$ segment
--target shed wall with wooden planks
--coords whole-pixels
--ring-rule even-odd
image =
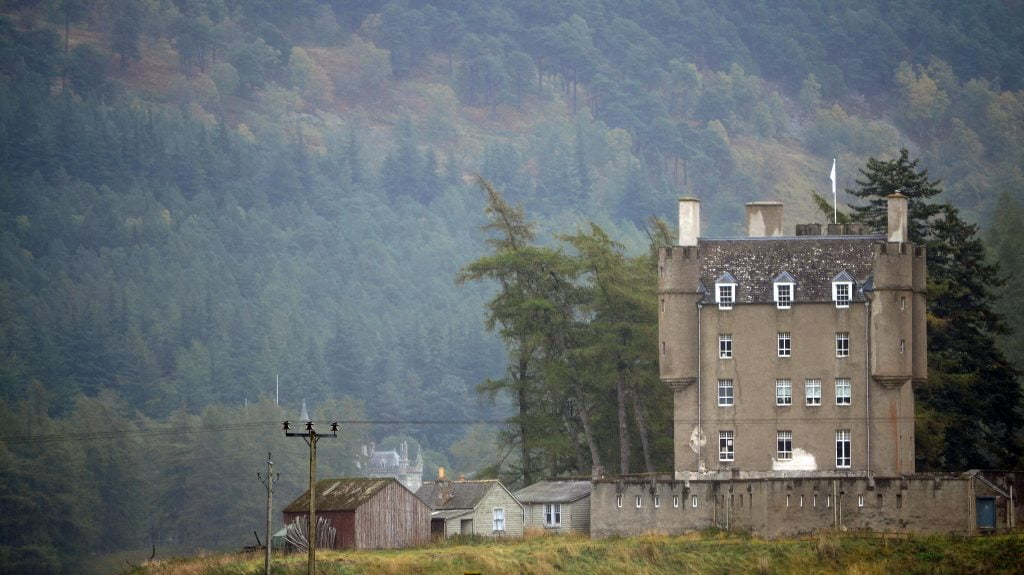
[[[427,544],[430,540],[430,525],[431,511],[429,507],[398,482],[392,482],[380,490],[368,501],[359,507],[355,513],[355,538],[356,548],[365,549],[398,548]]]

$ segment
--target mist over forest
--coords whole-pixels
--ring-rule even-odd
[[[743,234],[745,201],[784,201],[788,233],[798,223],[827,221],[811,192],[830,198],[829,169],[837,157],[840,211],[858,204],[869,159],[896,162],[905,148],[955,211],[957,229],[937,228],[933,238],[961,236],[980,272],[931,292],[940,300],[954,286],[978,279],[980,288],[947,308],[984,310],[967,319],[994,352],[1005,397],[978,392],[982,371],[939,370],[925,405],[919,470],[1022,465],[1019,395],[1024,301],[1016,288],[1024,269],[1024,5],[1016,1],[946,2],[542,1],[7,0],[0,2],[0,509],[0,563],[44,573],[82,573],[86,557],[124,552],[240,548],[263,523],[265,490],[257,478],[270,452],[279,476],[275,514],[305,489],[307,446],[282,434],[279,421],[297,420],[304,400],[316,422],[341,421],[340,437],[320,443],[320,476],[360,475],[366,443],[390,450],[405,441],[424,457],[426,480],[441,466],[471,477],[499,477],[513,485],[548,475],[586,475],[597,460],[614,471],[668,470],[672,464],[671,396],[657,378],[652,248],[670,238],[678,196],[700,198],[705,235]],[[516,321],[495,303],[504,281],[486,266],[504,255],[499,245],[530,226],[520,272],[565,279],[534,345],[572,370],[541,363],[530,375],[545,382],[537,404],[522,412],[509,380],[518,348],[502,330]],[[620,433],[616,384],[628,386],[628,433]],[[522,229],[495,227],[495,207],[521,219]],[[545,439],[525,451],[516,446],[524,428]],[[936,269],[948,279],[965,252],[955,252]],[[936,356],[951,365],[974,353],[967,347]],[[961,432],[986,419],[1001,422],[972,435]],[[556,323],[594,317],[587,326]]]

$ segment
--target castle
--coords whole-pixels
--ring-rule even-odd
[[[679,199],[679,243],[660,250],[658,266],[659,346],[660,376],[674,396],[674,468],[671,474],[595,478],[591,506],[592,536],[630,535],[652,530],[672,534],[714,527],[743,530],[767,536],[789,535],[824,528],[970,533],[1014,526],[1020,502],[1014,491],[1024,474],[987,472],[914,474],[914,387],[927,380],[926,249],[908,241],[908,199],[897,193],[887,198],[888,224],[884,234],[866,234],[860,224],[797,225],[795,236],[783,236],[783,205],[772,201],[746,204],[748,237],[713,239],[700,236],[700,201],[690,198]]]

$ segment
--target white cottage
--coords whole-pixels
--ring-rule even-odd
[[[525,527],[539,527],[550,533],[575,533],[590,536],[590,507],[592,484],[590,480],[547,480],[535,483],[516,492],[515,496],[525,507]]]
[[[432,509],[431,532],[434,536],[470,535],[522,537],[524,514],[522,504],[498,480],[467,480],[451,481],[442,479],[437,481],[425,482],[415,494]]]

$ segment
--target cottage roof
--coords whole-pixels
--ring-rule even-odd
[[[474,509],[487,494],[494,488],[505,489],[498,480],[470,480],[425,482],[415,494],[423,501],[434,510]]]
[[[398,481],[393,478],[339,478],[319,480],[316,484],[316,506],[318,511],[349,511],[354,510],[367,501],[392,481]],[[309,509],[309,492],[308,490],[283,509],[287,513],[301,513]]]
[[[584,480],[548,480],[535,483],[516,492],[515,497],[524,503],[571,503],[591,494],[592,482]]]
[[[868,280],[872,272],[873,246],[883,238],[879,236],[799,236],[791,237],[736,238],[724,239],[699,239],[698,246],[700,257],[700,281],[704,286],[722,282],[721,277],[732,277],[737,284],[735,303],[773,303],[773,283],[785,271],[797,286],[795,300],[805,302],[828,302],[832,299],[831,282],[834,277],[844,271],[850,275],[858,288]],[[851,298],[855,301],[864,301],[864,295],[856,288]]]

